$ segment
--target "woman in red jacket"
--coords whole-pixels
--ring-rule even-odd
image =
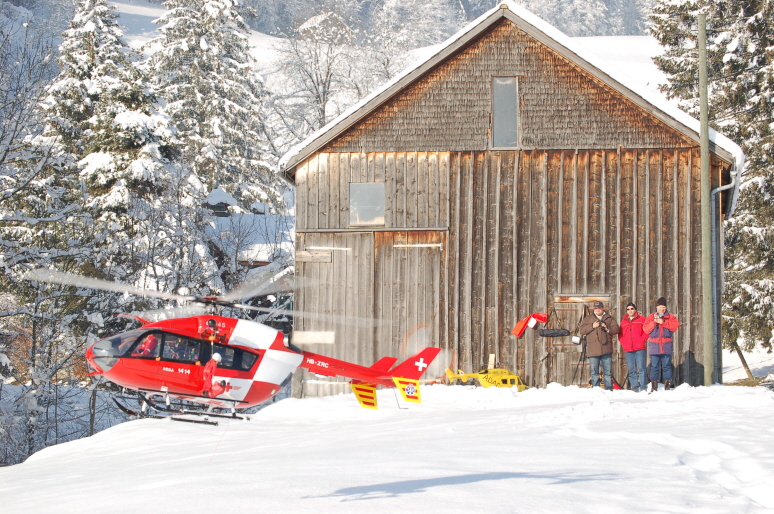
[[[646,370],[646,364],[647,360],[646,351],[646,343],[649,335],[642,329],[646,318],[639,314],[634,303],[629,303],[626,307],[626,313],[621,320],[618,338],[621,345],[624,350],[629,374],[629,381],[633,392],[647,391]]]

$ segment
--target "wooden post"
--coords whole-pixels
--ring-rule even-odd
[[[711,234],[710,195],[708,106],[707,79],[706,32],[706,13],[700,13],[698,19],[699,86],[700,100],[700,128],[701,192],[702,286],[702,326],[704,381],[704,385],[710,385],[715,381],[714,370],[713,312],[712,308],[714,291],[712,287]]]

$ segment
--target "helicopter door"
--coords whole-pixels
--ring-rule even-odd
[[[162,335],[159,331],[143,335],[138,342],[134,344],[130,352],[122,357],[122,364],[132,378],[131,380],[136,387],[146,389],[156,389],[158,385],[159,356],[161,351],[161,339]]]
[[[162,385],[167,387],[170,392],[189,394],[198,396],[202,394],[203,372],[203,366],[200,360],[202,349],[202,342],[197,340],[173,334],[164,334],[164,341],[159,370]]]

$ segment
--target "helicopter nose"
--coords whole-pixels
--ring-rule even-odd
[[[93,349],[94,343],[86,349],[85,357],[89,365],[94,371],[93,373],[90,373],[90,375],[95,374],[102,374],[103,372],[101,368],[96,364],[94,359],[95,357]]]

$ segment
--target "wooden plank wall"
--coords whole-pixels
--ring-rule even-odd
[[[509,333],[516,321],[534,312],[549,312],[555,295],[602,296],[612,298],[610,309],[619,320],[625,304],[633,300],[644,314],[653,310],[656,298],[666,296],[670,309],[684,322],[676,339],[676,380],[699,384],[702,379],[702,348],[699,328],[701,321],[700,228],[698,149],[622,149],[594,150],[451,152],[448,292],[448,344],[457,351],[460,366],[468,372],[485,366],[490,352],[503,364],[516,370],[532,385],[542,386],[552,379],[569,385],[575,357],[559,355],[551,340],[541,339],[531,330],[519,341]],[[624,358],[616,352],[615,374],[625,380]]]
[[[349,233],[297,233],[296,249],[301,251],[325,248],[331,255],[330,262],[297,262],[297,276],[303,277],[295,292],[295,310],[300,313],[294,317],[294,331],[335,331],[335,344],[305,344],[302,349],[336,358],[369,365],[373,363],[374,299],[373,285],[374,265],[374,234],[369,232],[353,232]],[[335,380],[320,379],[302,369],[293,385],[294,395],[321,396],[350,391],[347,380],[332,385]]]
[[[393,356],[403,360],[416,353],[426,346],[445,347],[441,338],[446,335],[445,320],[446,300],[442,284],[446,248],[444,231],[410,231],[406,232],[375,232],[375,275],[374,292],[376,327],[373,346],[373,361],[385,356]],[[442,371],[450,362],[444,362],[442,366],[434,366]]]
[[[447,228],[449,221],[448,194],[449,174],[449,152],[375,152],[371,153],[318,153],[303,162],[296,170],[296,231],[312,230],[349,229],[349,183],[383,182],[385,186],[385,226],[389,228]]]
[[[321,286],[300,291],[296,302],[297,310],[385,318],[388,324],[339,336],[332,356],[368,365],[384,354],[398,356],[409,330],[431,318],[433,344],[452,349],[453,366],[472,371],[486,366],[489,354],[521,375],[530,385],[543,386],[552,379],[569,385],[577,358],[570,350],[558,347],[531,330],[518,341],[510,332],[516,321],[534,312],[549,312],[556,296],[600,296],[611,299],[609,308],[619,319],[625,304],[633,300],[646,315],[660,296],[666,296],[670,308],[683,323],[676,339],[676,381],[698,384],[703,380],[701,332],[699,165],[699,149],[620,149],[320,154],[307,161],[298,189],[298,251],[314,246],[351,248],[346,252],[333,251],[332,263],[299,263],[298,274]],[[348,180],[385,180],[387,228],[346,232]],[[395,249],[403,243],[440,242],[444,249]],[[616,353],[615,374],[624,381],[623,355]],[[303,330],[324,329],[325,323],[296,322]],[[440,230],[399,230],[414,227]]]

